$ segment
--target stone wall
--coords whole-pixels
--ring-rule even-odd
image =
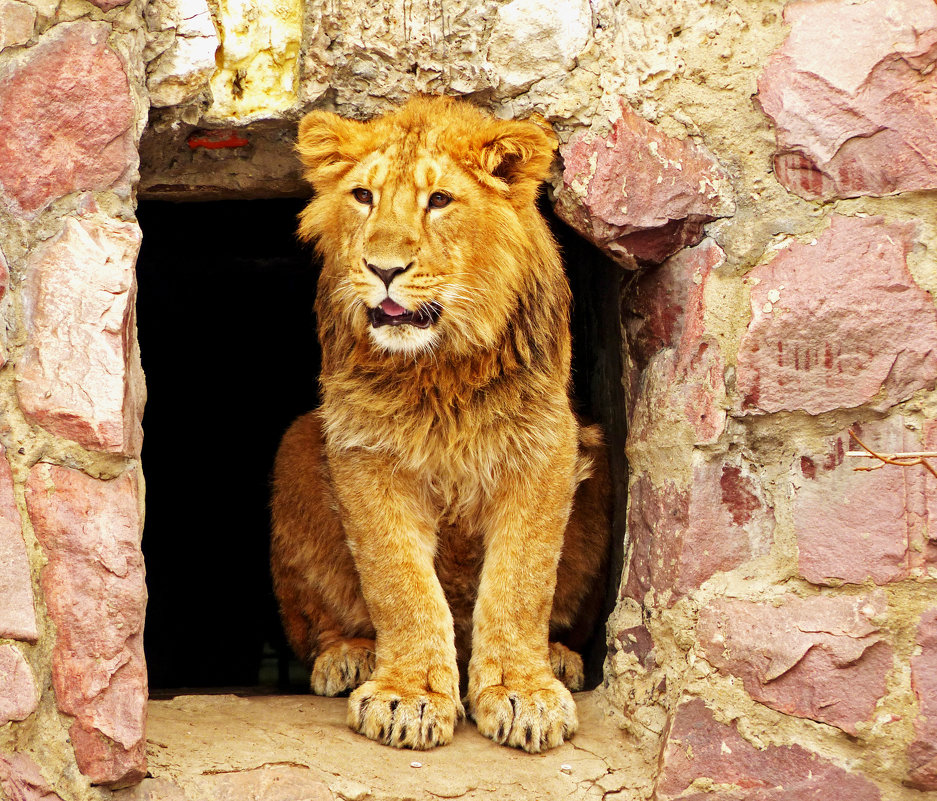
[[[140,240],[133,198],[269,197],[307,192],[290,148],[299,116],[314,106],[366,118],[418,91],[461,94],[507,118],[540,113],[554,125],[562,142],[551,197],[560,216],[627,270],[621,339],[628,367],[629,547],[600,695],[646,759],[630,791],[637,797],[915,799],[937,785],[937,542],[928,515],[937,513],[937,478],[921,466],[890,466],[848,455],[861,440],[881,453],[937,449],[937,69],[937,9],[932,0],[815,0],[811,2],[660,0],[428,0],[349,0],[261,5],[222,0],[0,0],[0,587],[0,788],[10,799],[91,799],[143,777],[146,680],[141,641],[145,593],[139,544],[143,497],[139,455],[144,392],[135,337],[133,267]]]

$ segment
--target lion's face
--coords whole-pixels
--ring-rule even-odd
[[[537,188],[551,160],[555,143],[537,124],[494,120],[469,106],[442,98],[419,98],[393,114],[368,123],[352,122],[324,112],[313,112],[302,121],[299,146],[317,195],[303,213],[300,235],[315,240],[325,260],[318,305],[321,317],[325,303],[346,319],[359,339],[365,337],[384,352],[416,354],[441,347],[468,349],[494,343],[507,325],[531,261],[522,255],[532,226],[544,229],[534,205]]]

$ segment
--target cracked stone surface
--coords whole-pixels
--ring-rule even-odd
[[[149,777],[138,786],[114,793],[114,801],[193,801],[197,799],[260,798],[276,801],[314,801],[338,799],[345,801],[396,801],[439,798],[499,800],[641,798],[649,795],[651,778],[632,741],[605,717],[591,693],[576,695],[581,727],[573,741],[544,754],[534,755],[496,745],[479,734],[471,722],[460,724],[452,745],[424,752],[387,748],[355,734],[345,724],[346,699],[309,696],[240,697],[231,695],[207,696],[181,696],[171,700],[150,702],[147,734]]]

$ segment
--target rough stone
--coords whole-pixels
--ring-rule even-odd
[[[713,240],[707,240],[696,247],[685,249],[642,277],[628,297],[627,327],[635,369],[630,381],[632,388],[631,396],[641,398],[631,410],[630,441],[632,446],[639,441],[653,439],[658,428],[664,427],[671,430],[670,419],[680,419],[691,426],[696,444],[711,444],[717,440],[725,427],[726,415],[725,405],[724,360],[717,340],[706,333],[704,325],[705,304],[704,295],[711,271],[724,262],[725,254]],[[639,387],[640,369],[645,369],[644,385]]]
[[[27,484],[27,506],[36,534],[48,560],[40,575],[46,604],[57,633],[53,650],[52,678],[59,710],[76,718],[69,730],[80,770],[94,782],[114,786],[137,781],[146,774],[145,730],[147,686],[142,637],[146,598],[136,475],[132,471],[108,482],[94,479],[79,471],[40,463],[30,473]]]
[[[931,0],[868,0],[862,3],[828,0],[824,2],[796,2],[786,5],[783,18],[792,26],[789,37],[769,61],[759,81],[758,102],[777,128],[778,149],[774,169],[781,184],[804,198],[850,197],[937,188],[937,21],[937,8]]]
[[[569,71],[574,64],[574,58],[588,45],[592,32],[592,12],[588,0],[576,0],[558,5],[550,0],[513,0],[498,7],[497,18],[488,43],[487,59],[496,75],[502,91],[512,94],[525,90],[537,81],[551,74]]]
[[[0,445],[0,564],[3,568],[0,572],[0,637],[35,642],[38,638],[29,562],[23,537],[20,513],[15,501],[12,472]]]
[[[915,722],[915,738],[908,750],[910,769],[908,783],[918,790],[937,790],[937,607],[933,607],[922,614],[915,643],[920,650],[911,660],[912,685],[919,705],[919,715]]]
[[[888,610],[883,597],[820,597],[805,599],[785,596],[771,603],[717,599],[702,610],[696,633],[709,661],[724,673],[740,677],[752,698],[784,713],[828,723],[855,736],[857,724],[867,720],[886,689],[885,676],[891,670],[894,656],[891,647],[881,640],[872,618]]]
[[[629,528],[633,544],[633,552],[625,588],[628,595],[640,601],[649,588],[661,593],[669,590],[671,602],[696,589],[716,573],[731,570],[756,557],[767,553],[770,548],[774,527],[773,509],[767,505],[760,485],[744,465],[716,460],[700,461],[694,466],[692,486],[687,490],[680,490],[670,483],[657,488],[646,474],[633,481],[630,489]]]
[[[908,577],[912,569],[924,567],[930,553],[924,546],[925,535],[934,525],[928,511],[937,490],[929,473],[922,467],[885,466],[871,471],[859,471],[855,469],[877,466],[876,461],[843,456],[848,450],[859,450],[857,443],[851,443],[848,430],[828,441],[826,453],[804,454],[794,469],[793,481],[796,488],[793,511],[793,519],[799,554],[798,560],[801,576],[816,584],[861,583],[871,580],[880,586]],[[863,442],[879,454],[921,450],[920,437],[908,429],[902,417],[897,416],[877,423],[851,427]]]
[[[0,645],[0,727],[11,721],[24,720],[36,710],[39,700],[38,690],[30,667],[20,650],[12,645]]]
[[[7,262],[1,248],[0,251],[0,304],[6,295],[9,287],[9,271]],[[2,311],[4,306],[0,305],[0,368],[1,368],[7,363],[7,327],[4,321]]]
[[[933,385],[937,375],[937,311],[929,294],[914,283],[905,260],[912,245],[913,224],[887,223],[881,218],[849,218],[835,215],[829,228],[810,244],[794,243],[770,262],[753,269],[747,278],[751,286],[752,319],[739,347],[736,384],[744,413],[757,414],[768,412],[803,410],[811,414],[869,404],[883,410],[909,397],[916,390]]]
[[[32,36],[37,14],[35,9],[28,4],[19,0],[0,0],[0,50],[9,47],[25,44]]]
[[[682,141],[665,135],[621,102],[621,114],[606,136],[598,136],[589,131],[577,133],[561,149],[564,165],[563,182],[557,194],[556,211],[567,223],[626,267],[633,268],[637,262],[659,263],[683,247],[696,244],[703,238],[703,223],[730,213],[732,209],[726,174],[709,152],[689,139]]]
[[[807,801],[822,798],[828,801],[880,801],[880,792],[870,781],[846,770],[798,745],[757,748],[741,737],[734,726],[719,723],[700,698],[681,702],[674,715],[663,756],[661,774],[657,784],[655,798],[661,801],[679,798],[683,801],[729,801],[743,798],[747,801]]]
[[[111,28],[107,23],[80,22],[58,25],[36,45],[28,49],[20,59],[7,60],[0,69],[0,190],[8,203],[32,216],[52,200],[75,191],[108,189],[118,183],[127,187],[137,160],[131,127],[134,113],[127,76],[119,57],[106,45]]]
[[[206,90],[216,67],[215,55],[220,43],[206,0],[159,0],[147,4],[145,11],[147,27],[153,39],[146,55],[148,63],[147,87],[152,107],[161,107],[191,102]]]
[[[62,801],[61,797],[55,792],[43,776],[37,764],[27,754],[20,752],[7,755],[0,752],[0,786],[12,801]]]
[[[128,4],[132,0],[88,0],[92,3],[104,11],[109,11],[114,8]]]
[[[136,289],[134,266],[141,239],[139,226],[103,218],[69,219],[60,235],[35,249],[29,258],[24,296],[27,338],[25,351],[17,366],[17,395],[26,417],[53,433],[73,440],[90,449],[123,454],[138,454],[142,440],[141,420],[144,395],[142,374],[137,353],[134,308]]]

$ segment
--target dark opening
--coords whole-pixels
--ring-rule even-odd
[[[315,406],[319,356],[312,309],[317,271],[311,249],[300,246],[295,239],[296,216],[304,203],[301,199],[194,203],[141,202],[137,213],[145,236],[138,264],[138,328],[148,392],[142,462],[148,492],[143,543],[149,593],[144,644],[153,695],[182,688],[251,688],[255,691],[304,691],[306,678],[288,650],[280,625],[268,569],[269,524],[267,507],[270,469],[280,436],[295,417]],[[613,606],[622,564],[624,535],[624,402],[621,378],[620,269],[558,221],[543,207],[562,246],[573,291],[574,383],[582,414],[604,425],[611,455],[616,501],[607,614]],[[600,682],[606,637],[601,625],[586,662],[590,687]]]

